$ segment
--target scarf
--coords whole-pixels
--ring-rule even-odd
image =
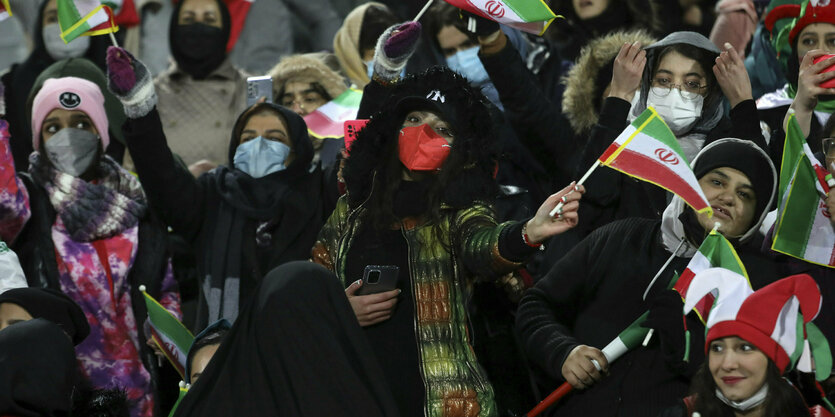
[[[35,152],[30,155],[30,164],[29,171],[36,183],[40,185],[46,190],[50,203],[61,219],[71,239],[77,242],[89,242],[114,236],[138,224],[140,219],[146,214],[147,206],[145,196],[138,179],[123,169],[112,159],[106,155],[101,158],[97,168],[100,175],[96,182],[88,182],[57,170],[49,164],[43,161],[40,153]]]

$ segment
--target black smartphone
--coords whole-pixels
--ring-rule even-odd
[[[362,279],[364,283],[356,293],[358,295],[366,295],[389,291],[393,290],[397,288],[397,281],[400,267],[392,265],[366,265]]]

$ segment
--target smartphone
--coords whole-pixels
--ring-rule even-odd
[[[362,295],[374,294],[393,290],[397,288],[397,281],[400,267],[392,265],[366,265],[363,277],[363,284],[355,294]]]
[[[266,102],[271,103],[273,102],[272,97],[273,93],[272,89],[273,85],[272,77],[267,75],[263,76],[253,76],[247,78],[247,106],[252,106],[262,97],[264,97]]]
[[[835,88],[835,78],[823,82],[819,84],[821,88]],[[827,54],[828,55],[823,55],[816,58],[813,61],[815,64],[821,61],[831,58],[835,55]],[[832,65],[821,71],[821,73],[835,71],[835,65]]]

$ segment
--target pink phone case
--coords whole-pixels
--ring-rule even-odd
[[[835,88],[835,78],[826,81],[820,84],[820,87],[825,88]],[[819,62],[830,58],[835,56],[831,54],[826,54],[828,55],[823,55],[818,57],[813,60],[813,63],[817,64]],[[835,65],[833,65],[828,67],[821,71],[821,73],[826,72],[835,71]]]

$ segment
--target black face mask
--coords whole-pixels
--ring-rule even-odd
[[[173,57],[181,69],[196,79],[203,79],[214,70],[219,67],[226,57],[226,37],[223,29],[201,23],[195,23],[186,25],[177,25],[172,34],[171,48]]]

